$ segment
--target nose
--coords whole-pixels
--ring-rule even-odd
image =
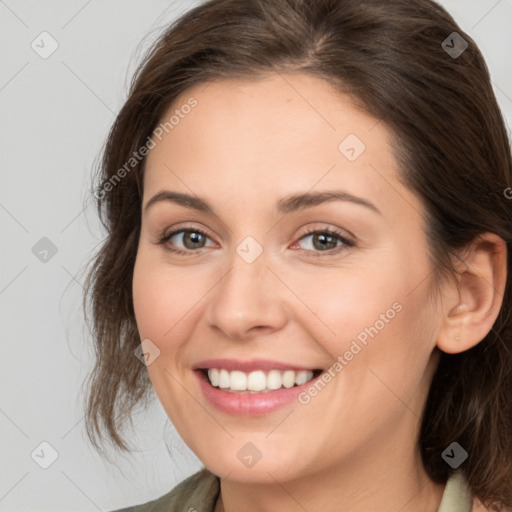
[[[235,340],[244,340],[281,330],[285,325],[288,319],[286,300],[282,286],[279,281],[266,265],[265,253],[251,263],[247,263],[235,253],[232,266],[209,295],[209,302],[206,313],[208,322],[211,327],[221,332],[223,336]]]

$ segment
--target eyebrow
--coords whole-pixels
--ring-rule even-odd
[[[334,191],[312,192],[301,193],[287,196],[278,201],[277,206],[278,211],[284,214],[306,209],[320,204],[337,200],[341,201],[350,202],[367,208],[382,216],[381,211],[372,203],[365,199],[341,190],[332,190]],[[145,211],[158,202],[171,202],[192,209],[207,213],[214,214],[214,210],[207,201],[199,197],[167,190],[164,190],[159,192],[149,200],[144,208]]]

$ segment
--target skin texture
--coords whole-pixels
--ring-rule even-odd
[[[464,264],[464,277],[446,284],[439,300],[430,300],[432,269],[428,259],[421,200],[398,181],[389,132],[384,124],[356,109],[350,99],[333,90],[324,80],[303,74],[273,75],[257,81],[226,80],[194,86],[179,97],[165,117],[193,96],[198,105],[158,142],[148,155],[145,174],[141,232],[133,279],[134,306],[141,340],[149,339],[160,349],[160,356],[147,368],[157,396],[185,442],[211,471],[223,478],[218,510],[271,511],[437,511],[444,488],[427,479],[416,444],[421,415],[440,350],[451,352],[466,350],[484,338],[498,314],[505,281],[505,247],[497,236],[485,234],[490,244],[477,245]],[[220,412],[205,399],[191,368],[201,360],[212,358],[267,359],[328,370],[337,356],[345,354],[358,334],[374,324],[397,302],[402,308],[307,406],[295,402],[261,417],[242,417]],[[343,190],[373,203],[381,213],[351,202],[332,201],[287,214],[277,212],[276,202],[292,193]],[[196,211],[165,200],[143,210],[149,199],[164,189],[198,196],[208,201],[216,214]],[[337,231],[357,244],[330,255],[313,244],[314,235],[304,236],[308,229]],[[195,249],[179,234],[165,244],[189,252],[178,256],[157,243],[163,234],[184,227],[206,231],[205,248]],[[246,263],[235,250],[248,235],[254,238],[264,251],[253,263]],[[350,134],[355,134],[367,148],[352,162],[337,147]],[[258,463],[248,469],[236,454],[249,441],[263,454]]]

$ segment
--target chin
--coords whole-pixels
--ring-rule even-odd
[[[206,456],[199,457],[208,470],[221,478],[237,482],[244,483],[271,484],[275,485],[276,480],[280,482],[291,480],[300,476],[300,468],[297,468],[296,457],[286,457],[286,459],[277,459],[271,455],[266,455],[262,453],[258,461],[246,459],[243,463],[244,455],[238,456],[236,449],[231,452],[220,454],[210,453]],[[280,451],[281,455],[287,453],[286,451]]]

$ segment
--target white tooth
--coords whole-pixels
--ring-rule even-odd
[[[208,376],[212,386],[217,387],[219,383],[219,370],[217,369],[209,369],[208,372]]]
[[[224,369],[221,369],[219,373],[219,382],[218,384],[220,388],[229,388],[230,386],[230,375],[228,371]]]
[[[278,389],[282,387],[282,383],[281,372],[277,370],[272,370],[268,373],[267,378],[267,388],[270,390],[274,390]]]
[[[266,379],[265,373],[262,371],[254,371],[249,374],[247,380],[247,389],[253,391],[260,391],[265,389],[267,384]]]
[[[212,386],[235,391],[250,391],[257,392],[265,390],[276,390],[282,387],[291,388],[295,385],[301,385],[307,382],[313,378],[313,372],[309,370],[302,370],[296,372],[292,370],[281,371],[277,370],[270,370],[266,375],[264,371],[259,370],[248,373],[240,371],[234,371],[230,372],[224,369],[217,369],[213,368],[208,370],[208,377]]]
[[[289,388],[293,387],[295,382],[295,372],[291,370],[288,370],[283,373],[282,380],[284,387]]]
[[[232,390],[243,391],[247,390],[247,376],[244,372],[240,371],[232,371],[230,374],[230,387]]]
[[[302,370],[304,371],[300,371],[296,372],[295,380],[295,384],[300,385],[301,385],[307,382],[308,378],[308,371]]]

